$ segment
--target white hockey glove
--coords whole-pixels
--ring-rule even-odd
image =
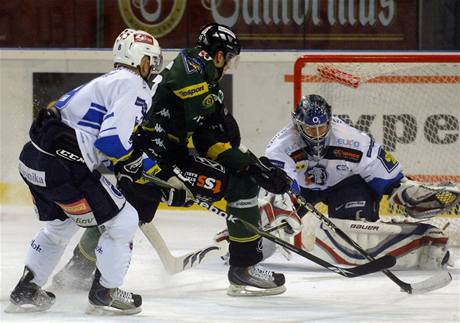
[[[427,219],[439,214],[447,211],[456,206],[460,200],[460,190],[459,186],[452,183],[424,184],[406,179],[401,181],[401,185],[395,189],[389,199],[388,201],[404,206],[407,214],[416,219]]]

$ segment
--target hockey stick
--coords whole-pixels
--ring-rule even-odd
[[[150,243],[156,251],[166,271],[172,275],[197,266],[203,263],[206,263],[222,257],[228,252],[228,248],[224,247],[217,242],[211,245],[183,255],[181,256],[174,256],[166,244],[160,233],[154,224],[151,222],[149,223],[143,223],[140,227],[141,230]],[[270,228],[264,232],[270,232],[278,230],[288,225],[287,221],[277,226]]]
[[[155,225],[151,222],[140,225],[140,229],[157,252],[166,271],[170,274],[175,274],[197,266],[202,263],[217,259],[224,255],[227,251],[223,247],[218,245],[217,243],[209,246],[186,254],[181,256],[173,256]]]
[[[401,280],[388,269],[382,269],[383,273],[400,287],[402,291],[412,294],[420,294],[439,289],[446,286],[451,282],[452,278],[451,274],[447,271],[444,271],[433,276],[423,281],[416,283],[407,283]],[[289,192],[290,195],[296,199],[298,203],[309,211],[315,214],[315,216],[332,230],[336,234],[359,252],[363,256],[370,261],[376,259],[368,253],[358,244],[339,228],[328,218],[320,212],[312,205],[304,201],[302,197],[296,196],[294,192]]]
[[[395,258],[392,256],[386,256],[376,259],[365,264],[350,268],[345,268],[334,265],[314,255],[296,247],[293,245],[273,235],[258,228],[252,224],[244,220],[227,213],[209,202],[203,200],[195,199],[195,203],[212,212],[224,218],[228,221],[235,223],[237,221],[241,223],[249,230],[277,244],[282,246],[291,251],[329,270],[346,277],[356,277],[373,273],[392,266],[395,264]],[[144,174],[145,177],[154,183],[165,188],[173,188],[170,184],[156,177],[149,174]]]
[[[435,290],[444,287],[450,283],[452,279],[451,273],[444,271],[437,274],[421,282],[410,284],[403,281],[398,278],[389,270],[385,268],[382,270],[384,274],[399,286],[401,290],[410,294],[420,294]],[[307,203],[303,198],[291,190],[290,189],[289,195],[297,200],[300,205],[304,207],[309,211],[315,214],[315,216],[329,227],[334,232],[345,241],[354,248],[370,262],[376,259],[368,253],[358,244],[339,228],[334,223],[315,208],[311,203]],[[248,153],[258,166],[267,169],[265,165],[261,163],[259,159],[249,150],[243,146],[243,150]]]

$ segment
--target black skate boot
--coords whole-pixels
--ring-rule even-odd
[[[88,259],[81,253],[77,247],[74,251],[72,258],[69,261],[58,273],[54,275],[52,289],[70,289],[83,290],[88,291],[91,287],[93,279],[93,274],[96,267],[95,262]]]
[[[22,277],[10,295],[10,303],[5,310],[6,313],[35,312],[44,311],[50,308],[55,303],[55,296],[53,293],[43,290],[42,288],[31,281],[34,277],[33,272],[26,266]]]
[[[99,281],[100,277],[100,272],[96,269],[95,277],[88,296],[90,305],[86,314],[112,315],[130,315],[139,313],[141,310],[142,299],[140,295],[131,293],[117,288],[106,288],[101,285]]]
[[[285,278],[283,274],[274,272],[267,269],[260,265],[257,264],[249,267],[242,267],[230,266],[228,277],[230,285],[226,293],[230,296],[256,296],[275,295],[280,294],[286,291],[284,284],[285,282]]]

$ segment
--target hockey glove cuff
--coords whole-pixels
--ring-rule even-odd
[[[129,158],[125,160],[119,162],[114,165],[114,169],[115,175],[118,181],[127,181],[134,182],[142,177],[143,169],[143,155],[141,151],[134,150]]]

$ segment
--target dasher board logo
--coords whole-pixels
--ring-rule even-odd
[[[135,29],[141,29],[151,34],[157,38],[162,37],[173,31],[183,17],[186,7],[186,0],[163,1],[143,0],[119,0],[118,3],[121,16],[128,27]]]

